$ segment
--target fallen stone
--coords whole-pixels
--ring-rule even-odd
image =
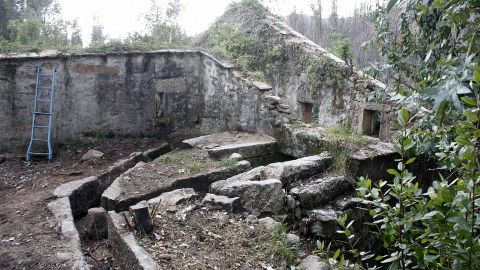
[[[287,245],[291,246],[294,247],[292,246],[297,246],[300,242],[300,237],[294,234],[288,233],[286,236],[286,241]]]
[[[89,208],[86,219],[86,229],[87,235],[92,239],[108,238],[107,214],[106,210],[100,206],[96,208]]]
[[[99,160],[103,158],[104,154],[104,153],[101,152],[93,149],[89,149],[86,154],[85,153],[81,159],[81,161]]]
[[[282,189],[282,184],[279,180],[273,179],[267,179],[269,180],[251,181],[245,181],[235,182],[228,185],[219,190],[217,194],[232,197],[240,197],[243,208],[254,214],[260,215],[265,213],[276,214],[280,213],[283,209],[284,199],[284,193]]]
[[[258,224],[262,226],[266,229],[270,231],[274,231],[281,223],[277,221],[276,221],[270,217],[263,217],[265,218],[258,219]]]
[[[243,156],[238,153],[232,153],[229,158],[236,161],[239,161],[243,159]]]
[[[298,267],[299,270],[329,270],[331,269],[328,263],[319,261],[321,260],[320,257],[319,257],[315,255],[311,255],[302,260]]]
[[[237,212],[241,211],[242,206],[241,208],[240,198],[238,197],[231,198],[224,196],[217,195],[209,193],[208,192],[202,201],[202,204],[206,205],[208,207],[216,210],[221,209],[225,210],[229,212]]]
[[[0,155],[0,164],[4,163],[7,159],[4,155]]]
[[[223,188],[228,185],[236,182],[245,181],[256,181],[262,179],[263,172],[264,168],[265,167],[261,166],[245,172],[244,172],[226,179],[227,180],[222,180],[212,183],[210,187],[210,192],[213,193],[217,193]]]
[[[153,229],[153,224],[150,215],[147,201],[142,201],[134,205],[129,208],[135,222],[136,227],[141,231],[148,233],[152,231]]]
[[[266,166],[264,172],[266,178],[278,179],[284,184],[289,184],[296,181],[296,180],[308,178],[315,175],[322,173],[327,170],[330,165],[331,161],[331,156],[325,155],[317,155],[302,158],[285,162],[272,163]]]
[[[179,189],[168,192],[163,193],[159,196],[152,199],[148,200],[148,204],[151,205],[157,205],[163,207],[168,207],[175,206],[181,203],[194,198],[198,197],[198,195],[194,190],[193,188],[182,188],[184,189]]]
[[[321,206],[334,200],[339,196],[343,195],[349,192],[354,192],[354,186],[343,176],[336,176],[327,178],[319,179],[311,183],[309,183],[304,186],[298,187],[291,189],[291,193],[299,202],[301,207],[305,209],[313,209],[317,207]]]
[[[309,220],[309,232],[313,235],[317,237],[324,238],[331,238],[335,234],[337,226],[337,216],[336,212],[332,209],[327,208],[325,209],[317,209],[309,211],[307,213]]]

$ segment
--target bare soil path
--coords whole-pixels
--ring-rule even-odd
[[[24,155],[23,148],[8,153],[0,152],[0,155],[6,156],[7,160],[0,164],[0,269],[64,269],[56,255],[57,250],[62,250],[61,234],[58,230],[55,219],[46,206],[53,198],[52,191],[60,184],[89,176],[98,174],[119,159],[127,157],[133,152],[143,151],[161,144],[159,140],[149,138],[143,139],[106,139],[86,138],[79,141],[74,141],[55,148],[57,154],[52,162],[44,161],[25,162],[20,157]],[[105,153],[102,160],[96,161],[80,162],[81,158],[91,148]]]

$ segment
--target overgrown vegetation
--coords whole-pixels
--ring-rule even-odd
[[[185,152],[172,152],[161,156],[154,161],[160,163],[176,165],[179,165],[189,173],[198,173],[203,171],[207,169],[203,162],[195,157]]]
[[[232,160],[229,156],[225,156],[223,157],[217,161],[218,164],[223,167],[230,168],[234,168],[237,163],[238,162],[233,159]]]
[[[285,227],[283,224],[279,223],[271,233],[267,243],[267,247],[269,251],[272,255],[276,257],[284,260],[290,265],[294,265],[296,257],[294,249],[288,245],[287,240],[287,232]]]
[[[352,144],[358,146],[364,145],[368,142],[367,141],[364,136],[363,136],[352,130],[350,128],[343,124],[338,124],[330,127],[326,129],[327,133],[326,134],[329,141],[338,142],[345,144]]]
[[[377,40],[381,46],[381,52],[385,58],[388,75],[391,79],[389,87],[397,93],[392,99],[399,104],[397,143],[394,148],[400,156],[397,167],[387,170],[393,177],[393,182],[382,181],[375,183],[369,179],[360,178],[357,189],[358,201],[372,218],[372,233],[378,234],[382,240],[383,252],[375,255],[357,252],[353,245],[344,251],[355,259],[357,268],[382,269],[480,269],[480,196],[480,65],[477,52],[479,47],[480,6],[478,1],[470,0],[429,1],[413,0],[398,1],[390,0],[385,7],[379,6],[375,16],[377,27]],[[448,173],[440,174],[430,187],[423,191],[419,186],[419,179],[407,169],[408,165],[415,164],[418,155],[434,156],[438,161],[437,167]],[[387,17],[393,9],[401,22],[395,27]]]
[[[346,126],[347,125],[339,124],[330,127],[326,129],[326,138],[328,142],[329,146],[329,152],[332,156],[332,164],[330,170],[335,173],[344,173],[347,165],[348,158],[352,151],[360,146],[367,144],[367,140],[361,135],[353,131]]]

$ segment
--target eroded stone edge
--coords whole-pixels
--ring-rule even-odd
[[[167,149],[165,145],[162,145],[158,148],[150,149],[144,152],[137,152],[132,154],[129,158],[119,160],[112,165],[107,171],[98,176],[92,176],[62,184],[53,191],[54,196],[58,198],[47,205],[47,206],[53,214],[61,229],[62,237],[67,241],[69,250],[65,253],[71,254],[71,259],[66,262],[73,270],[89,270],[90,266],[86,262],[83,253],[79,233],[75,226],[74,211],[71,205],[72,201],[79,205],[83,203],[76,199],[75,194],[80,194],[86,191],[84,186],[93,185],[101,189],[100,193],[96,192],[92,195],[98,197],[98,202],[103,192],[111,183],[117,177],[124,172],[135,166],[139,162],[148,160],[145,159],[154,159],[156,154],[160,155],[165,154]],[[157,268],[142,268],[134,267],[131,269],[159,269]],[[95,205],[86,205],[87,210]]]
[[[57,220],[59,226],[60,226],[63,238],[67,244],[69,250],[65,252],[71,255],[71,259],[67,261],[68,266],[69,266],[73,269],[83,270],[90,269],[89,265],[86,262],[82,251],[80,237],[75,225],[70,205],[70,201],[68,197],[64,197],[53,201],[48,204],[48,208],[53,214]]]
[[[160,269],[159,265],[155,261],[137,242],[133,233],[125,228],[123,223],[124,221],[120,215],[113,211],[109,211],[107,216],[108,228],[108,240],[117,256],[122,262],[123,266],[127,269],[138,269],[153,270]]]

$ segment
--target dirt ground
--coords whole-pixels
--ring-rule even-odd
[[[127,157],[133,152],[141,151],[160,145],[160,141],[151,138],[141,139],[108,139],[84,138],[78,141],[71,141],[55,148],[56,155],[53,161],[49,162],[44,160],[28,163],[21,159],[26,148],[0,154],[8,159],[0,164],[0,269],[59,269],[55,250],[61,249],[60,233],[56,228],[56,221],[46,206],[53,198],[52,191],[59,185],[66,182],[98,174],[119,159]],[[80,162],[81,158],[88,149],[95,149],[106,154],[102,160],[94,162]]]
[[[229,214],[225,212],[209,210],[197,202],[183,203],[176,212],[158,211],[154,223],[154,232],[148,235],[137,234],[137,238],[146,251],[150,253],[163,269],[266,269],[270,267],[286,266],[285,261],[273,252],[274,246],[272,238],[272,232],[267,230],[261,225],[255,222],[251,222],[245,215]]]

